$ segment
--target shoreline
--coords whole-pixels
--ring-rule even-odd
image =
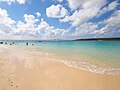
[[[69,67],[76,68],[78,69],[87,71],[92,73],[103,74],[108,74],[116,76],[120,76],[120,68],[113,67],[107,66],[109,67],[103,66],[97,64],[101,62],[97,62],[96,65],[92,63],[94,61],[90,62],[89,61],[89,60],[80,59],[80,61],[76,60],[67,60],[63,58],[60,58],[59,56],[49,52],[42,52],[44,51],[40,52],[35,50],[37,49],[33,48],[33,46],[28,46],[30,47],[26,46],[21,46],[23,47],[19,46],[15,46],[1,45],[3,47],[7,49],[12,49],[10,50],[14,49],[18,49],[18,51],[22,51],[19,49],[23,49],[22,50],[29,53],[30,54],[29,52],[33,53],[34,55],[37,54],[36,56],[39,55],[37,56],[42,55],[46,56],[45,57],[44,58],[47,56],[50,57],[54,58],[54,60],[52,60],[52,61],[65,64],[66,65]]]
[[[96,89],[105,90],[120,90],[120,84],[119,86],[120,81],[120,77],[106,74],[102,74],[94,73],[76,68],[70,67],[66,65],[60,61],[58,59],[58,62],[54,56],[55,55],[50,55],[45,53],[39,52],[34,51],[30,52],[29,49],[23,49],[12,46],[0,46],[0,74],[0,90],[98,90]]]

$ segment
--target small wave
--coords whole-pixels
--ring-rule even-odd
[[[101,74],[110,74],[119,76],[120,74],[120,68],[109,68],[105,67],[107,68],[97,66],[89,63],[88,62],[84,62],[72,61],[62,60],[58,60],[61,62],[67,65],[68,66],[77,68],[88,71]]]

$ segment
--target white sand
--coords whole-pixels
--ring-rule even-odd
[[[63,64],[64,63],[56,62],[56,60],[57,58],[51,55],[46,54],[37,52],[22,48],[19,48],[15,46],[4,46],[0,45],[0,90],[120,90],[120,76],[107,75],[105,74],[102,75],[85,71],[75,68],[69,67]]]

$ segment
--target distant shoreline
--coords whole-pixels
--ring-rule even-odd
[[[59,40],[61,39],[48,40],[0,40],[1,41],[17,41],[20,42],[18,41],[23,42],[29,41],[28,42],[34,41],[41,42],[55,42],[68,41],[120,41],[120,37],[116,37],[112,38],[84,38],[80,39],[68,40],[61,40],[63,39]]]
[[[76,39],[72,41],[120,41],[120,38],[88,38],[84,39]]]

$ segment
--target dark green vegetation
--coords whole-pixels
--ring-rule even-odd
[[[116,38],[92,38],[80,39],[76,39],[72,41],[102,41],[100,40],[105,41],[120,41],[120,37]]]

